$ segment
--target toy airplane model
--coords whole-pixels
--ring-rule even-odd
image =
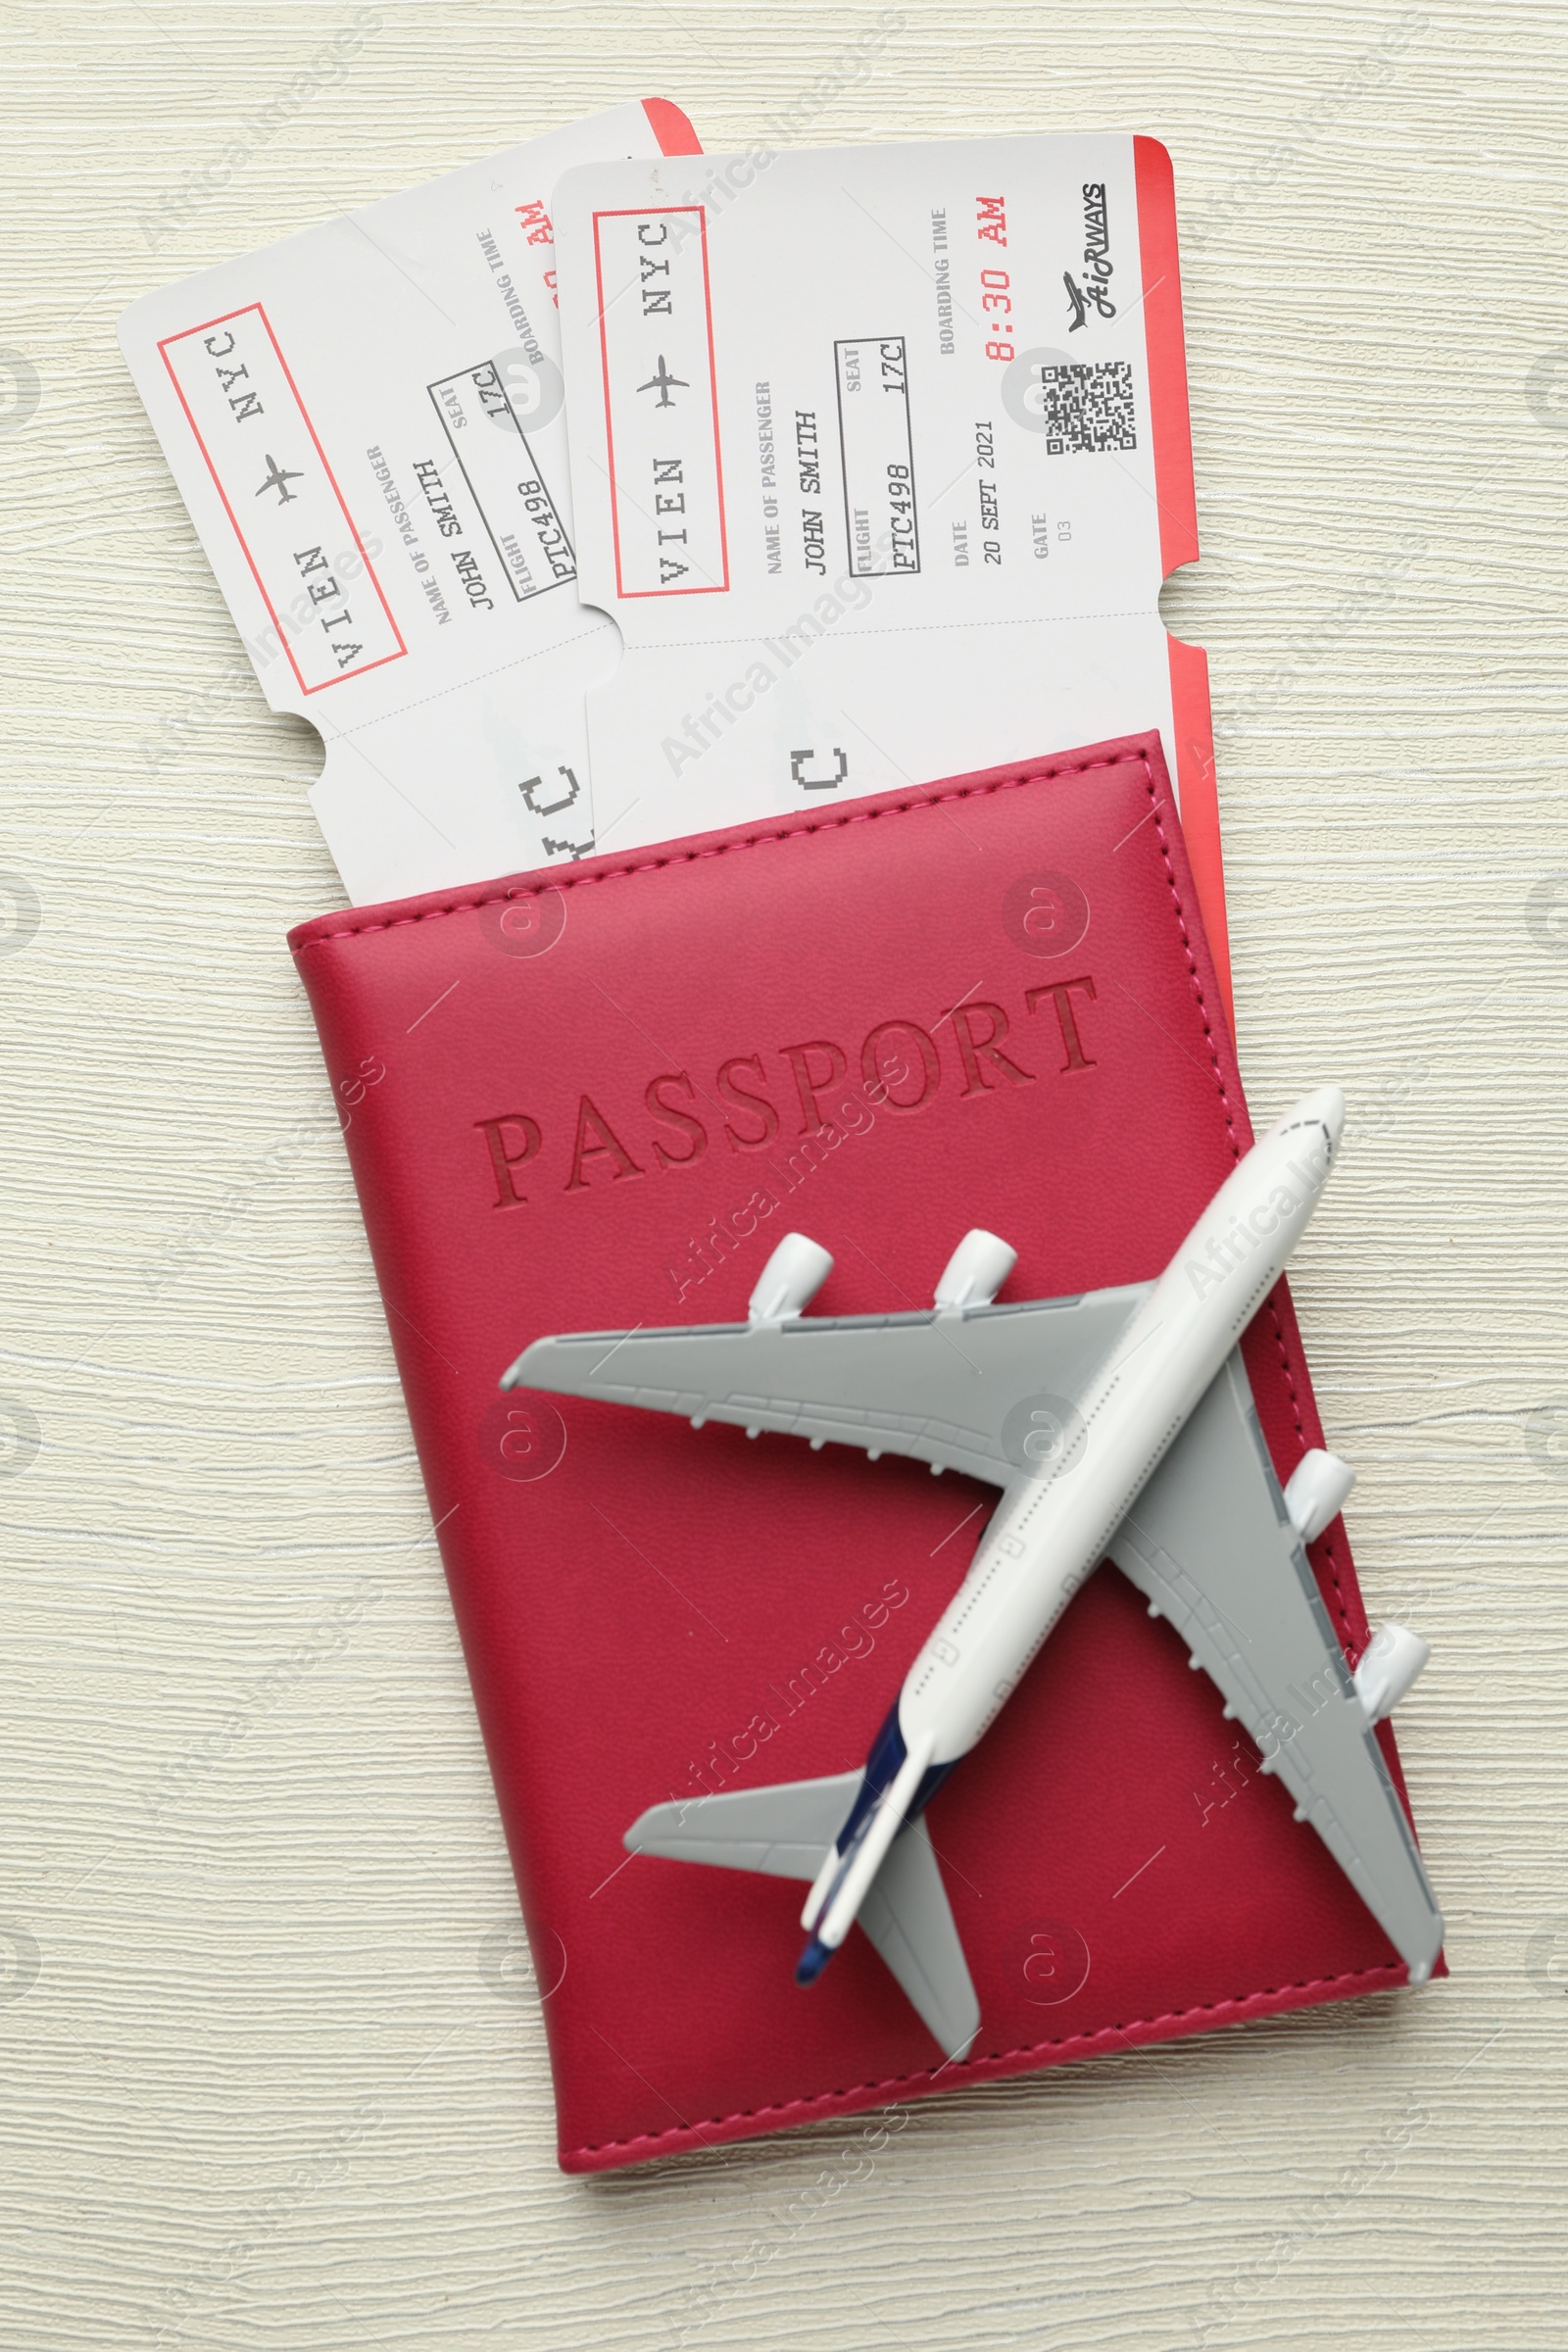
[[[993,1304],[1017,1253],[980,1229],[966,1234],[937,1286],[934,1311],[803,1320],[803,1309],[831,1269],[829,1253],[798,1234],[781,1241],[752,1294],[749,1325],[569,1335],[536,1341],[501,1384],[577,1395],[767,1430],[912,1456],[998,1485],[1004,1494],[962,1584],[918,1654],[860,1772],[654,1806],[625,1833],[631,1850],[810,1881],[797,1982],[811,1983],[858,1919],[945,2051],[965,2054],[979,2027],[979,2007],[922,1813],[938,1788],[992,1725],[1079,1586],[1107,1555],[1178,1632],[1249,1733],[1408,1965],[1410,1983],[1425,1982],[1442,1947],[1443,1921],[1372,1728],[1407,1690],[1430,1653],[1417,1635],[1387,1626],[1350,1674],[1302,1548],[1338,1512],[1354,1476],[1323,1450],[1307,1453],[1282,1492],[1262,1438],[1237,1342],[1283,1269],[1322,1191],[1343,1129],[1344,1096],[1327,1088],[1305,1098],[1237,1165],[1156,1282],[1041,1302]]]

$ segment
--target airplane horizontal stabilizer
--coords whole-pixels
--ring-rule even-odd
[[[861,1771],[845,1775],[669,1802],[648,1809],[626,1833],[624,1842],[632,1852],[814,1882],[862,1783]],[[858,1922],[949,2060],[964,2056],[979,2027],[979,2007],[940,1871],[922,1819],[900,1834],[861,1905]]]
[[[922,1817],[900,1835],[861,1905],[858,1920],[950,2061],[966,2058],[980,2024],[979,2004],[937,1861]]]
[[[856,1771],[828,1778],[676,1800],[650,1808],[627,1830],[623,1842],[632,1852],[813,1881],[847,1816],[864,1775]]]

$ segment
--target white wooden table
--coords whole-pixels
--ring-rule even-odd
[[[558,6],[377,0],[347,79],[268,115],[353,10],[159,0],[14,0],[7,33],[3,321],[14,386],[0,440],[8,671],[3,867],[23,880],[0,966],[4,1007],[3,1657],[0,2338],[23,2351],[654,2346],[1379,2347],[1381,2352],[1562,2352],[1568,2002],[1568,1560],[1564,520],[1568,468],[1564,18],[1516,0],[1345,10],[1243,0],[901,1],[862,78],[844,54],[883,11],[694,0]],[[1343,1074],[1357,1135],[1296,1278],[1330,1437],[1361,1469],[1351,1523],[1372,1611],[1412,1618],[1437,1648],[1400,1734],[1432,1870],[1451,1920],[1449,1983],[929,2104],[866,2165],[837,2129],[590,2185],[557,2174],[541,2021],[518,1975],[513,1887],[367,1255],[284,928],[338,898],[305,800],[317,739],[265,710],[113,342],[116,315],[142,290],[628,95],[681,100],[710,146],[1114,124],[1157,133],[1178,171],[1203,564],[1167,589],[1166,617],[1212,658],[1243,1062],[1255,1102]],[[219,186],[198,175],[237,140],[247,153]]]

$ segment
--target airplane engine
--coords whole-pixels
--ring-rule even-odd
[[[1319,1447],[1305,1453],[1283,1490],[1287,1510],[1303,1543],[1313,1542],[1338,1514],[1355,1483],[1355,1472],[1343,1458]]]
[[[949,1261],[936,1287],[934,1302],[939,1311],[955,1311],[970,1305],[990,1304],[1016,1263],[1017,1251],[997,1236],[979,1228],[968,1231]]]
[[[774,1323],[797,1318],[823,1285],[835,1262],[828,1251],[802,1234],[793,1232],[784,1236],[766,1262],[752,1293],[748,1309],[750,1323]]]
[[[1374,1724],[1388,1716],[1407,1692],[1431,1657],[1430,1644],[1410,1629],[1392,1621],[1377,1629],[1352,1677],[1368,1720]]]

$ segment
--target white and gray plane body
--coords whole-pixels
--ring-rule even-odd
[[[971,1231],[941,1277],[934,1312],[806,1319],[802,1311],[832,1266],[827,1252],[798,1234],[780,1243],[752,1295],[749,1324],[561,1336],[535,1342],[503,1382],[778,1432],[919,1458],[998,1485],[1004,1494],[962,1583],[917,1655],[861,1771],[654,1806],[626,1832],[631,1850],[808,1880],[798,1982],[811,1982],[858,1919],[949,2056],[966,2052],[979,2026],[979,2006],[921,1814],[938,1787],[995,1720],[1081,1583],[1108,1556],[1178,1632],[1296,1801],[1298,1819],[1311,1822],[1420,1984],[1442,1946],[1443,1921],[1372,1728],[1411,1685],[1429,1653],[1416,1635],[1385,1627],[1351,1676],[1303,1549],[1339,1510],[1352,1476],[1333,1455],[1309,1452],[1282,1492],[1261,1434],[1237,1343],[1286,1264],[1328,1177],[1343,1126],[1344,1098],[1331,1088],[1305,1098],[1237,1164],[1157,1281],[1059,1300],[995,1305],[1016,1254],[994,1235]]]

